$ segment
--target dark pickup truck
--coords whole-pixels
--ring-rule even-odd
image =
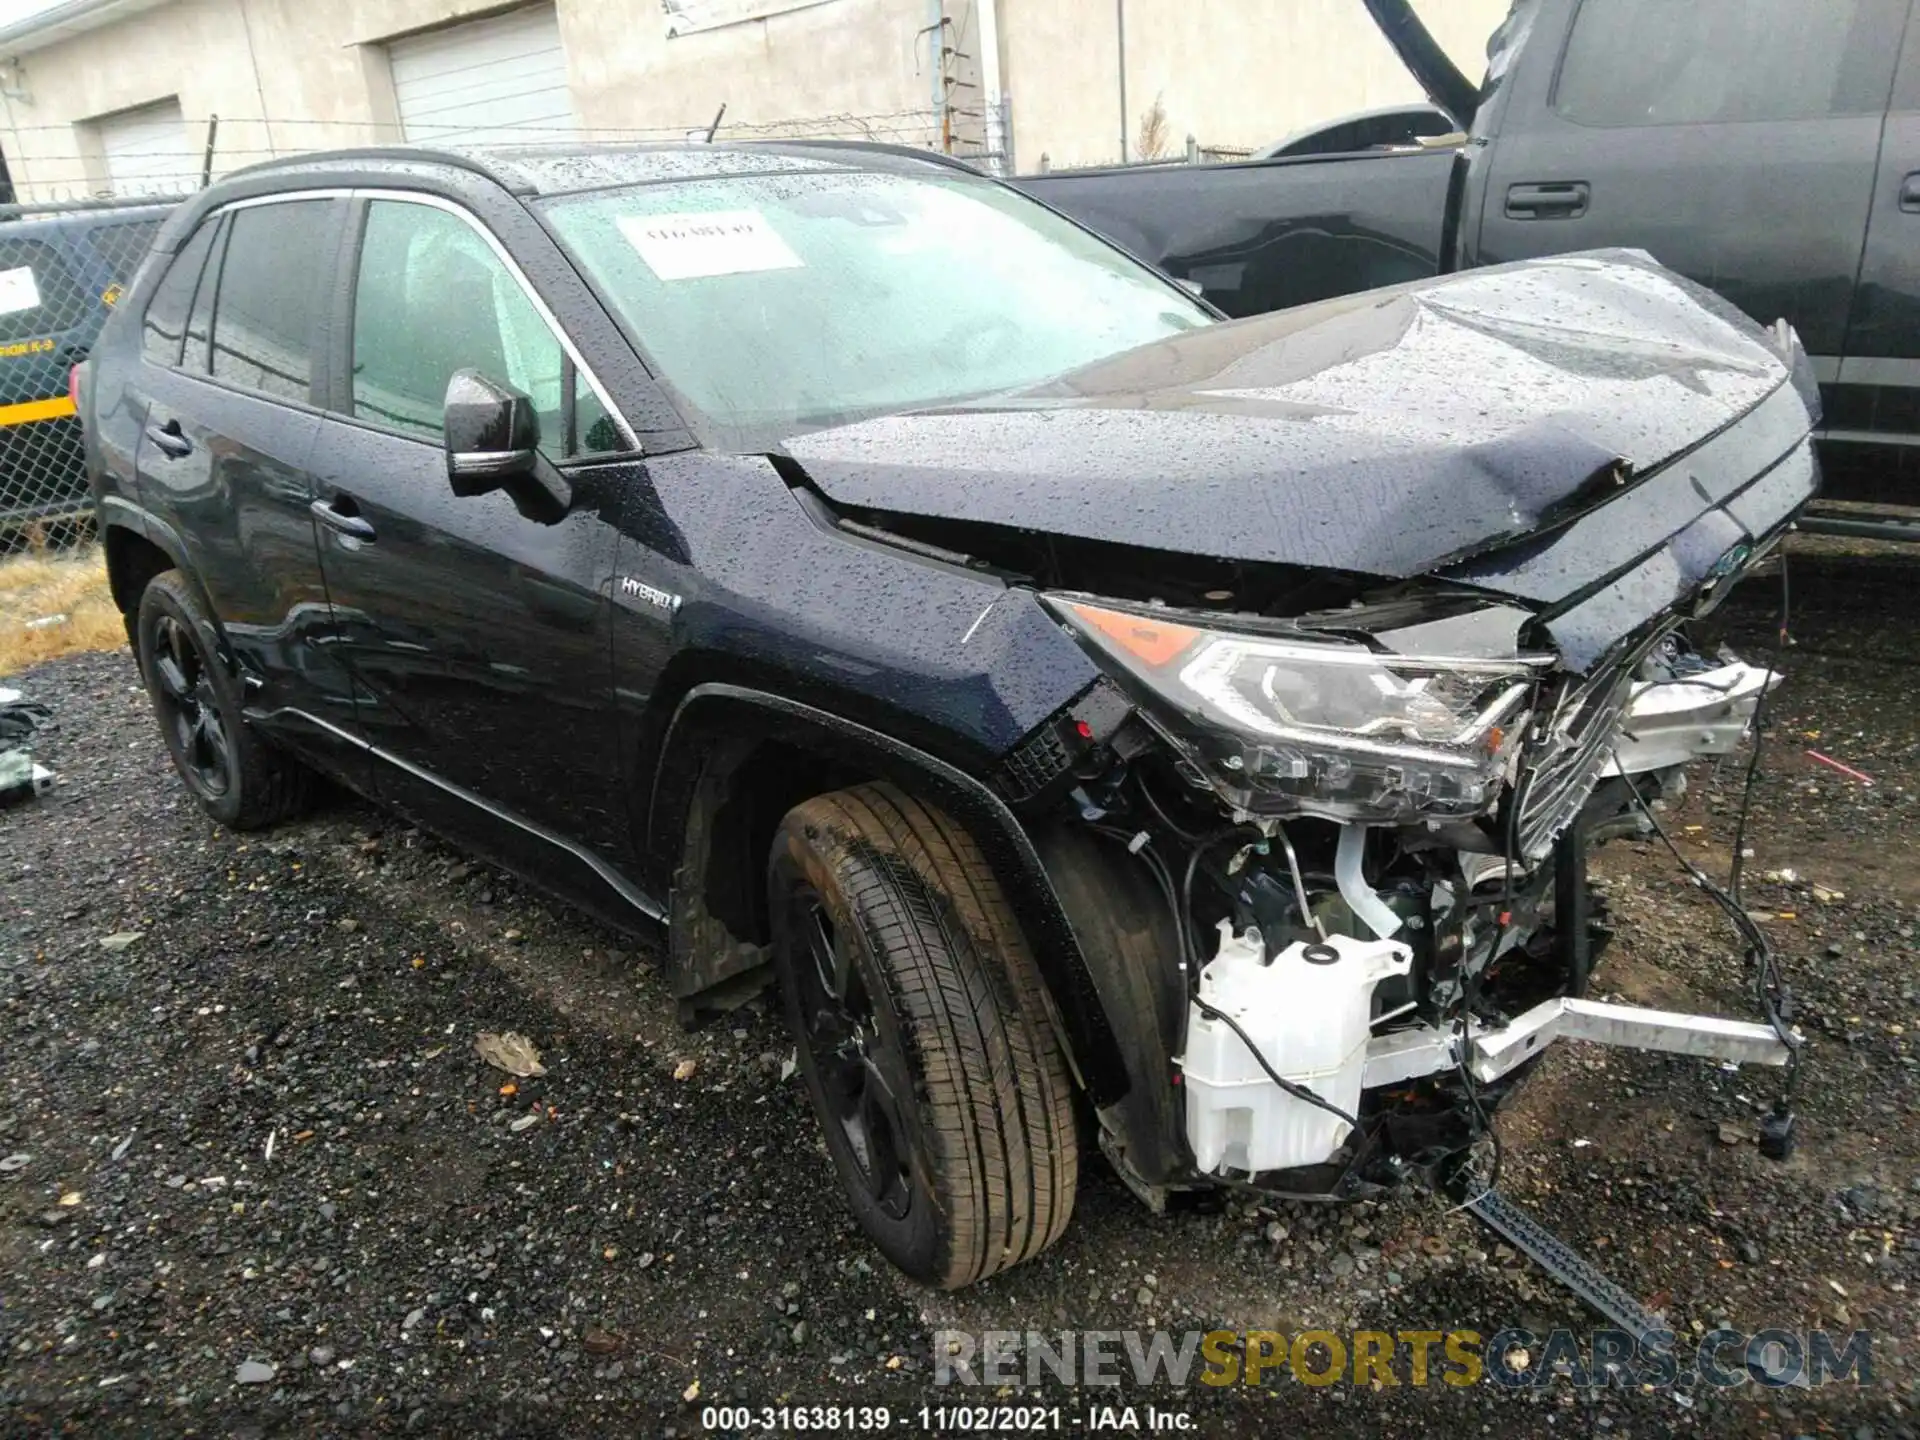
[[[1725,296],[1764,325],[1783,317],[1798,331],[1821,382],[1829,495],[1888,504],[1920,505],[1920,0],[1519,0],[1489,43],[1487,78],[1477,87],[1459,73],[1403,0],[1363,0],[1434,103],[1460,121],[1461,135],[1420,146],[1240,163],[1059,171],[1015,182],[1186,283],[1231,316],[1247,315],[1470,267],[1598,247],[1635,247]],[[1841,521],[1825,527],[1912,534],[1912,524]]]

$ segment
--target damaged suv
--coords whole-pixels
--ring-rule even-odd
[[[1460,1168],[1525,1062],[1559,1036],[1782,1064],[1796,1043],[1785,1026],[1649,1013],[1583,1000],[1590,962],[1587,838],[1637,822],[1694,756],[1735,748],[1770,675],[1688,647],[1685,621],[1718,601],[1816,491],[1812,382],[1800,346],[1632,252],[1538,260],[1233,322],[1036,201],[941,157],[874,146],[785,144],[624,149],[338,152],[243,171],[178,209],[78,381],[112,582],[174,763],[208,815],[242,829],[292,814],[320,772],[623,926],[667,922],[666,978],[689,1024],[777,985],[827,1147],[857,1219],[893,1262],[920,1281],[958,1287],[1038,1254],[1066,1227],[1087,1139],[1146,1202],[1225,1183],[1336,1200]]]

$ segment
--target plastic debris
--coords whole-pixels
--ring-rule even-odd
[[[26,700],[19,690],[0,687],[0,807],[35,797],[50,789],[56,778],[52,771],[34,761],[30,741],[32,736],[51,719],[51,712],[46,706]]]
[[[474,1048],[484,1061],[502,1071],[520,1077],[544,1076],[547,1072],[540,1060],[538,1051],[530,1040],[516,1032],[503,1033],[483,1032],[476,1036]]]
[[[7,1174],[14,1173],[22,1169],[32,1161],[32,1155],[22,1152],[18,1152],[7,1156],[0,1160],[0,1174]]]
[[[1870,786],[1875,783],[1870,776],[1816,750],[1809,748],[1803,752],[1811,759],[1863,784]]]
[[[694,1075],[697,1069],[697,1060],[690,1058],[686,1058],[677,1063],[672,1073],[674,1081],[686,1081]]]

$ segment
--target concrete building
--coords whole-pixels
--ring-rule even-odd
[[[1419,96],[1357,0],[554,0],[511,6],[481,0],[0,0],[0,146],[21,199],[177,191],[264,157],[356,142],[552,135],[678,137],[721,123],[721,135],[861,136],[1013,157],[1016,167],[1112,162],[1158,143],[1176,152],[1190,133],[1205,147],[1258,148],[1316,120]],[[1508,0],[1423,0],[1424,18],[1467,71],[1478,73],[1484,42]]]

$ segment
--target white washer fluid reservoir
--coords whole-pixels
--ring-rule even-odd
[[[1218,953],[1201,971],[1199,997],[1237,1022],[1277,1073],[1350,1114],[1358,1113],[1375,986],[1386,978],[1409,972],[1411,949],[1397,942],[1336,936],[1318,944],[1294,943],[1269,962],[1257,930],[1236,936],[1222,920]],[[1273,1082],[1231,1027],[1208,1015],[1191,1003],[1182,1065],[1188,1140],[1202,1173],[1257,1172],[1324,1163],[1338,1150],[1350,1127],[1334,1114],[1295,1097]]]

